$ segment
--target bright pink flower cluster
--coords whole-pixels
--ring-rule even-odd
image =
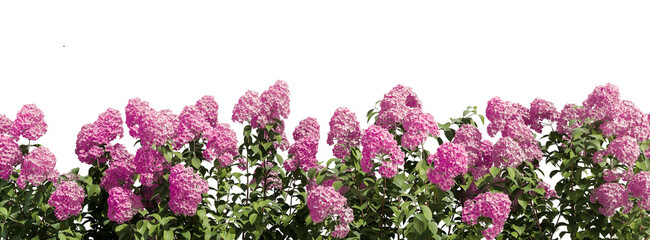
[[[12,124],[13,126],[13,121],[4,115],[2,114],[0,114],[0,135],[5,134],[11,134]]]
[[[426,139],[430,135],[435,137],[439,135],[439,128],[432,115],[427,113],[423,113],[421,109],[417,108],[413,108],[407,112],[403,122],[404,133],[401,140],[401,145],[407,148],[412,150],[416,149],[418,145],[422,144]]]
[[[25,138],[33,141],[38,139],[44,135],[47,131],[48,125],[44,120],[44,116],[42,111],[34,104],[28,104],[23,106],[17,114],[16,120],[13,123],[11,129],[11,135],[17,137],[21,136]],[[6,125],[6,119],[5,122]]]
[[[583,118],[589,117],[596,120],[606,119],[614,110],[621,100],[620,97],[619,88],[616,86],[608,83],[605,85],[597,86],[591,94],[583,102],[583,106],[586,115]]]
[[[433,168],[427,171],[427,176],[430,182],[437,185],[441,190],[446,191],[450,190],[455,183],[454,178],[457,176],[465,174],[468,169],[468,155],[463,145],[447,142],[439,146],[435,154],[431,155],[427,158],[427,163],[432,164],[433,162]]]
[[[362,158],[360,164],[363,171],[367,173],[371,173],[373,166],[373,159],[379,158],[382,164],[379,168],[380,175],[384,177],[391,178],[397,174],[398,167],[404,164],[404,154],[399,147],[394,139],[392,134],[389,133],[387,129],[372,124],[364,133],[361,142],[363,147],[362,154]],[[384,156],[388,154],[388,159]]]
[[[331,186],[323,186],[317,185],[308,192],[307,205],[310,211],[310,215],[314,223],[318,223],[322,222],[329,217],[339,221],[331,235],[336,238],[344,238],[349,231],[349,224],[354,220],[353,211],[347,204],[347,199],[338,192]]]
[[[558,133],[571,135],[573,133],[573,129],[581,126],[583,122],[582,120],[585,111],[580,107],[574,104],[566,104],[562,110],[558,119],[557,120],[557,129]],[[575,120],[572,125],[571,122],[572,120]]]
[[[360,124],[355,113],[344,107],[339,107],[334,113],[329,123],[330,127],[327,140],[327,145],[332,145],[336,143],[333,150],[334,156],[338,158],[343,159],[350,155],[350,148],[360,146],[361,134]]]
[[[502,100],[498,97],[495,97],[488,101],[486,111],[486,116],[490,122],[487,127],[488,135],[494,137],[498,132],[503,131],[506,126],[509,122],[525,121],[529,115],[529,110],[520,104]]]
[[[492,157],[492,143],[487,140],[482,140],[482,134],[473,124],[463,124],[455,133],[455,137],[451,142],[464,146],[468,157],[468,164],[467,162],[468,169],[472,174],[475,180],[489,173],[489,169],[493,166]]]
[[[520,165],[524,160],[526,156],[523,150],[516,141],[509,137],[503,137],[495,143],[492,153],[492,158],[497,166],[516,167]]]
[[[545,198],[547,198],[558,197],[557,192],[552,188],[551,187],[548,183],[544,182],[539,182],[538,188],[544,189],[545,193]]]
[[[599,126],[605,136],[629,136],[639,141],[642,141],[650,138],[650,114],[645,114],[630,101],[625,100],[617,104],[608,117],[612,118]]]
[[[207,140],[206,149],[203,153],[203,157],[208,161],[212,161],[214,159],[219,159],[220,165],[223,167],[229,166],[232,164],[234,156],[238,155],[238,151],[237,140],[235,131],[231,129],[230,125],[226,123],[220,123],[206,132],[205,133],[205,137]]]
[[[5,135],[0,134],[0,178],[7,180],[14,171],[15,167],[23,161],[23,156],[19,148],[18,144],[14,141],[12,137]]]
[[[630,211],[632,207],[632,204],[629,200],[629,191],[622,185],[618,183],[605,183],[600,186],[591,192],[590,201],[593,203],[599,202],[602,206],[599,210],[600,213],[608,217],[613,216],[618,208],[623,208],[623,213],[626,213]]]
[[[534,130],[539,133],[541,133],[543,127],[541,121],[545,120],[556,121],[559,116],[559,114],[556,109],[553,103],[540,98],[536,98],[531,102],[531,106],[529,112],[529,116],[528,116],[526,124],[530,126]]]
[[[406,87],[402,85],[397,85],[387,93],[384,96],[380,104],[381,109],[378,113],[375,124],[387,129],[392,129],[402,122],[411,108],[421,108],[421,102],[414,91],[410,87]]]
[[[511,202],[507,195],[503,193],[495,193],[487,192],[478,195],[478,196],[471,200],[467,200],[464,205],[462,215],[462,220],[471,225],[477,224],[479,217],[482,216],[492,219],[492,225],[482,232],[485,238],[489,240],[496,238],[500,232],[502,232],[505,222],[509,215]]]
[[[248,122],[255,128],[261,128],[270,123],[275,119],[281,120],[287,118],[290,112],[290,94],[287,83],[281,80],[278,80],[258,97],[258,92],[248,91],[241,97],[233,110],[232,121],[241,123]]]
[[[77,136],[76,147],[75,152],[82,163],[92,164],[98,162],[104,162],[107,160],[104,156],[105,148],[109,148],[111,146],[110,142],[123,135],[122,119],[119,111],[111,108],[100,114],[97,120],[93,123],[84,125]]]
[[[203,179],[196,173],[195,173],[191,167],[186,167],[181,164],[176,164],[171,170],[169,177],[170,190],[169,201],[169,206],[172,211],[173,212],[178,215],[182,214],[188,216],[193,216],[196,212],[197,206],[202,200],[202,194],[208,192],[208,185],[207,181]]]
[[[288,171],[294,171],[297,167],[306,171],[318,165],[318,160],[315,158],[318,151],[318,142],[320,138],[320,127],[316,119],[311,117],[305,119],[300,121],[293,133],[293,135],[295,142],[290,147],[288,152],[292,157],[286,160],[283,167]]]
[[[130,189],[126,188],[119,187],[115,187],[109,190],[109,196],[107,200],[108,204],[108,218],[111,220],[121,224],[131,219],[139,210],[143,208],[141,200],[139,196],[134,194]]]
[[[605,154],[610,154],[617,159],[622,163],[626,165],[631,169],[634,165],[640,154],[640,149],[636,140],[629,136],[624,136],[614,139],[608,146]]]
[[[169,168],[169,164],[161,153],[149,147],[140,147],[137,151],[133,161],[136,167],[136,173],[140,174],[140,182],[145,186],[151,186],[162,176],[163,170]]]
[[[105,172],[105,174],[101,181],[100,186],[107,191],[115,187],[122,187],[127,188],[133,185],[134,181],[132,177],[136,171],[136,166],[133,161],[134,156],[129,153],[125,149],[124,145],[118,143],[113,146],[107,150],[110,154],[112,161],[110,161],[109,168]]]
[[[219,106],[213,96],[207,95],[205,95],[195,103],[195,105],[206,119],[208,123],[209,123],[211,127],[216,127],[218,123],[218,112]]]
[[[64,181],[57,186],[55,191],[51,195],[48,201],[48,204],[53,207],[55,212],[55,216],[60,220],[64,220],[71,216],[78,215],[81,211],[83,202],[85,197],[85,193],[82,187],[78,185],[75,181]]]
[[[58,179],[59,173],[55,168],[56,162],[56,158],[47,147],[39,147],[32,150],[29,154],[24,157],[24,162],[22,163],[22,167],[19,178],[17,180],[17,184],[21,189],[25,187],[28,182],[35,186],[37,186],[45,180],[55,181]]]
[[[158,146],[164,145],[167,141],[175,138],[176,136],[177,129],[181,123],[176,115],[169,110],[157,111],[149,106],[149,103],[138,98],[130,99],[126,107],[126,123],[130,130],[131,136],[140,140],[143,147],[150,147],[154,144]]]
[[[650,172],[641,171],[635,175],[630,180],[627,185],[627,189],[632,195],[634,197],[639,199],[638,206],[643,209],[650,210]]]

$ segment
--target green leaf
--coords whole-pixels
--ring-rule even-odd
[[[165,230],[164,233],[163,239],[168,240],[173,240],[174,238],[174,236],[173,231],[167,230]]]
[[[528,203],[529,202],[524,201],[526,200],[518,199],[518,203],[525,209],[527,207]]]
[[[254,224],[258,215],[255,213],[254,213],[249,216],[249,220],[251,224]]]
[[[425,205],[420,205],[420,209],[421,208],[424,215],[424,216],[428,222],[432,221],[432,213],[429,207]]]
[[[516,175],[515,172],[516,170],[514,168],[510,167],[508,167],[507,170],[510,177],[510,178],[514,180]]]
[[[515,231],[521,235],[524,231],[526,229],[525,225],[523,226],[518,226],[513,224],[512,226]]]
[[[201,163],[200,159],[196,158],[192,158],[191,162],[192,166],[196,169],[200,168],[201,164]]]
[[[335,189],[336,190],[338,191],[342,186],[343,185],[342,181],[334,181],[332,185]]]
[[[500,168],[496,167],[491,167],[489,171],[490,171],[490,174],[494,177],[496,177],[501,170]]]

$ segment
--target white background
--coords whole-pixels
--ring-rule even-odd
[[[64,173],[75,167],[87,168],[74,154],[76,136],[82,125],[93,121],[110,106],[123,112],[128,99],[139,96],[157,109],[170,109],[176,113],[206,94],[213,95],[219,104],[219,121],[230,123],[240,135],[242,124],[231,124],[232,107],[247,89],[262,92],[278,78],[287,81],[291,91],[291,115],[287,122],[289,135],[299,120],[311,116],[316,117],[321,125],[321,146],[318,158],[325,161],[331,157],[331,148],[325,144],[329,120],[337,107],[346,106],[355,112],[365,127],[365,112],[397,83],[413,87],[423,103],[423,108],[441,122],[460,115],[467,105],[477,105],[483,113],[487,101],[494,96],[528,105],[536,97],[553,101],[559,109],[567,103],[581,103],[595,86],[610,82],[619,86],[623,98],[634,101],[646,113],[650,107],[647,83],[650,79],[650,5],[641,1],[612,2],[600,1],[485,1],[439,2],[421,1],[397,2],[375,1],[303,1],[263,2],[239,1],[232,3],[205,1],[174,3],[163,1],[113,1],[102,3],[87,1],[23,1],[16,3],[0,2],[0,112],[13,119],[23,104],[34,103],[44,111],[50,129],[38,142],[50,148],[58,158],[57,169]],[[129,136],[119,141],[129,146],[135,142]]]

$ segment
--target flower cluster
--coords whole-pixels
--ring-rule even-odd
[[[32,104],[28,104],[23,106],[17,114],[16,120],[13,123],[11,127],[11,134],[17,138],[21,136],[32,141],[36,140],[43,136],[47,131],[48,126],[44,119],[43,113],[36,105]],[[4,122],[6,123],[6,119]]]
[[[64,220],[71,216],[78,215],[82,209],[82,205],[85,197],[85,193],[82,187],[78,185],[75,181],[63,181],[63,183],[59,184],[56,189],[51,195],[47,203],[54,208],[55,213],[56,217],[60,220]]]
[[[182,214],[188,216],[193,216],[196,212],[197,206],[202,200],[202,194],[208,192],[208,184],[206,180],[202,179],[199,175],[195,173],[191,167],[186,167],[181,164],[176,164],[171,170],[169,177],[169,192],[169,208],[176,214]]]
[[[520,104],[502,100],[498,97],[494,97],[488,101],[486,111],[486,116],[490,122],[487,127],[488,135],[494,137],[498,132],[503,131],[506,126],[508,122],[525,121],[529,114],[529,111],[525,107]]]
[[[589,117],[596,120],[601,120],[607,118],[614,112],[614,110],[621,100],[620,97],[619,88],[616,86],[609,83],[608,84],[596,87],[592,93],[583,102],[583,107],[585,111],[585,115],[583,118]]]
[[[19,148],[18,144],[14,141],[12,137],[5,135],[0,135],[0,178],[7,180],[14,171],[15,167],[22,162],[23,156]]]
[[[523,162],[526,157],[524,152],[516,141],[509,137],[503,137],[495,143],[492,153],[492,158],[495,162],[495,165],[501,166],[514,167],[516,168],[518,166]]]
[[[477,224],[479,217],[482,216],[492,219],[492,225],[482,232],[485,238],[489,240],[495,239],[502,230],[510,212],[510,208],[511,202],[507,195],[503,193],[495,193],[488,192],[477,195],[474,199],[465,201],[462,213],[462,220],[471,225]]]
[[[25,156],[19,178],[17,180],[17,184],[20,188],[24,188],[28,182],[35,186],[37,186],[45,180],[56,181],[59,174],[55,168],[56,162],[56,158],[47,147],[39,147],[32,150],[32,152]]]
[[[136,171],[136,166],[133,161],[134,160],[134,156],[127,152],[124,146],[119,143],[108,149],[112,160],[101,181],[100,186],[108,191],[114,187],[118,187],[118,186],[126,188],[132,186],[134,182],[132,178]]]
[[[629,191],[622,185],[618,183],[605,183],[600,186],[591,192],[590,201],[593,203],[599,202],[602,207],[598,209],[600,213],[608,217],[613,216],[618,208],[623,208],[623,213],[626,213],[630,211],[632,207],[632,204],[629,200]]]
[[[140,182],[145,186],[150,186],[154,184],[162,175],[163,170],[169,168],[169,164],[166,160],[162,154],[154,149],[147,147],[140,147],[136,152],[133,162],[136,167],[136,173],[140,174]]]
[[[639,199],[638,206],[643,209],[650,210],[650,172],[641,171],[635,175],[630,180],[627,185],[627,189],[632,195],[634,197]]]
[[[282,120],[287,118],[290,112],[290,94],[287,83],[281,80],[276,81],[276,82],[260,95],[256,92],[248,90],[239,100],[233,110],[232,121],[241,123],[248,122],[255,128],[262,128],[273,121],[275,119]]]
[[[75,152],[82,163],[92,164],[97,162],[105,162],[107,159],[103,157],[106,148],[111,146],[110,142],[123,135],[122,119],[119,111],[111,108],[100,114],[97,120],[93,123],[84,125],[77,136],[76,147]]]
[[[529,112],[529,116],[528,116],[526,124],[530,126],[534,130],[539,133],[541,133],[543,127],[541,121],[545,120],[556,121],[559,116],[559,114],[556,109],[553,103],[542,99],[536,98],[531,102],[531,106]]]
[[[309,117],[300,121],[293,134],[295,142],[290,146],[288,153],[292,156],[284,162],[284,168],[288,171],[294,171],[297,167],[306,171],[318,165],[318,160],[315,158],[318,151],[318,142],[320,138],[320,127],[315,118]]]
[[[468,169],[468,155],[463,145],[447,142],[440,146],[435,154],[431,155],[427,158],[427,163],[432,164],[433,162],[433,168],[427,171],[427,176],[430,182],[437,185],[441,190],[446,191],[450,190],[455,183],[454,178],[459,175],[465,174]]]
[[[467,162],[468,169],[473,175],[474,179],[478,179],[488,173],[490,168],[493,166],[492,157],[492,150],[493,146],[492,143],[487,140],[482,140],[482,134],[473,124],[464,124],[455,132],[455,136],[451,143],[458,144],[464,146],[468,157],[468,164]]]
[[[415,93],[410,87],[406,87],[402,85],[397,85],[387,93],[384,96],[380,104],[381,109],[378,113],[375,124],[387,129],[392,129],[402,122],[411,108],[421,108],[421,102]]]
[[[109,196],[107,200],[108,204],[108,218],[111,220],[121,224],[131,219],[139,210],[143,208],[142,203],[140,197],[127,188],[115,187],[109,190]]]
[[[539,182],[539,185],[536,187],[543,189],[545,192],[545,198],[549,198],[558,197],[558,196],[557,192],[553,189],[551,187],[548,183],[544,182]]]
[[[640,149],[636,140],[629,136],[624,136],[614,139],[608,146],[605,154],[610,154],[617,159],[622,163],[626,165],[631,169],[638,158],[640,154]]]
[[[310,215],[314,223],[318,223],[323,222],[326,218],[331,217],[339,222],[335,228],[331,235],[336,238],[344,238],[349,231],[349,224],[354,220],[353,211],[347,204],[347,199],[344,197],[331,186],[323,186],[317,185],[309,190],[307,200],[307,205],[310,211]]]
[[[404,163],[404,154],[399,147],[391,134],[384,128],[372,124],[364,133],[361,142],[363,147],[362,154],[362,158],[360,164],[363,171],[367,173],[371,173],[373,166],[373,159],[378,158],[382,161],[382,166],[379,167],[379,172],[382,177],[392,178],[397,174],[398,166],[403,165]],[[385,159],[384,155],[388,155],[388,159]]]
[[[432,115],[427,113],[423,113],[421,109],[417,108],[413,108],[407,112],[403,122],[404,131],[401,141],[402,146],[409,149],[415,149],[419,145],[423,143],[430,134],[435,137],[439,135],[439,128]]]
[[[344,107],[339,107],[334,113],[329,123],[330,127],[327,140],[327,145],[332,145],[336,143],[333,150],[334,156],[338,158],[343,159],[350,155],[350,147],[359,147],[361,136],[360,124],[355,113]]]
[[[206,149],[203,153],[203,157],[208,161],[212,161],[214,159],[219,159],[220,165],[224,167],[231,165],[233,161],[234,156],[238,155],[238,151],[236,133],[231,129],[229,124],[225,123],[220,123],[206,132],[205,133],[205,137],[207,140]]]

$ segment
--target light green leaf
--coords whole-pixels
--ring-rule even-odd
[[[429,207],[425,205],[420,205],[420,209],[421,208],[424,215],[424,216],[428,222],[432,221],[432,213]]]

